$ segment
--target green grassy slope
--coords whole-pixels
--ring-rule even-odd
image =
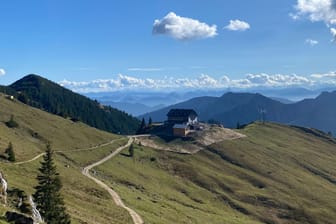
[[[32,158],[44,151],[46,142],[51,142],[53,150],[64,150],[65,152],[55,154],[56,163],[64,186],[62,190],[66,205],[72,219],[72,223],[99,223],[104,224],[117,223],[121,224],[128,223],[132,223],[131,218],[126,211],[116,206],[108,193],[93,182],[81,174],[81,170],[84,164],[101,159],[115,149],[124,142],[128,142],[126,138],[98,130],[81,123],[75,123],[71,121],[39,110],[28,106],[17,101],[8,100],[5,96],[0,94],[0,154],[2,154],[10,141],[12,142],[16,156],[17,161],[24,161]],[[40,157],[38,160],[28,163],[18,165],[10,163],[4,160],[0,160],[0,170],[4,173],[8,183],[9,190],[16,188],[23,190],[28,194],[32,194],[34,191],[33,187],[37,184],[36,178],[41,159]],[[8,121],[12,113],[14,116],[14,120],[20,125],[16,128],[8,128],[4,122]],[[0,223],[2,223],[2,215],[8,210],[13,210],[15,207],[4,207],[1,203],[0,208]],[[69,150],[86,149],[111,141],[114,140],[111,144],[83,151],[71,151]],[[9,202],[13,199],[9,197]],[[70,158],[72,156],[74,160]]]
[[[336,141],[321,133],[313,130],[274,124],[263,124],[256,123],[239,130],[248,137],[231,141],[225,141],[211,145],[194,155],[186,155],[154,150],[146,147],[135,145],[135,157],[128,157],[126,151],[111,160],[92,170],[93,174],[108,184],[121,195],[127,205],[137,211],[144,219],[146,223],[209,223],[213,224],[232,223],[265,223],[290,224],[309,223],[313,224],[324,223],[333,223],[336,218]],[[63,190],[66,205],[72,219],[72,223],[132,223],[129,213],[115,205],[109,194],[81,174],[81,169],[86,165],[102,158],[126,142],[126,138],[108,133],[35,109],[16,101],[10,101],[0,94],[0,154],[11,140],[18,161],[30,159],[44,151],[46,142],[50,141],[54,150],[66,150],[55,154],[56,163],[64,185]],[[40,159],[33,162],[17,165],[0,160],[0,169],[5,174],[10,189],[17,188],[24,190],[28,194],[33,194]],[[8,121],[12,113],[20,127],[8,128],[4,122]],[[0,206],[0,216],[13,208]],[[105,143],[114,140],[111,144],[91,149],[88,148]],[[78,151],[70,151],[77,149],[89,149]]]
[[[153,150],[148,148],[135,146],[135,158],[120,155],[112,160],[96,168],[98,175],[120,193],[125,202],[141,214],[148,223],[296,223],[333,223],[336,218],[336,145],[328,136],[317,137],[318,133],[275,124],[253,124],[240,131],[249,137],[231,141],[226,141],[215,144],[194,155],[182,155]]]
[[[2,94],[0,94],[0,153],[2,153],[11,141],[13,144],[14,150],[18,161],[25,160],[33,157],[42,152],[47,141],[50,142],[54,150],[72,150],[78,148],[84,148],[94,146],[120,137],[118,136],[92,128],[80,122],[73,122],[67,119],[44,112],[26,105],[16,100],[14,101],[9,100]],[[11,115],[14,115],[14,120],[19,124],[19,128],[8,128],[5,123],[10,119]]]

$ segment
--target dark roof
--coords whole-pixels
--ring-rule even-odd
[[[192,109],[172,109],[168,112],[167,116],[170,117],[186,117],[190,115],[194,115],[197,116],[197,113]]]

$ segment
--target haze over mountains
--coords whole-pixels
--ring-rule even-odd
[[[97,100],[105,105],[109,105],[133,115],[133,116],[137,116],[157,110],[168,106],[186,101],[196,97],[210,96],[215,97],[219,97],[228,92],[242,92],[259,93],[286,104],[296,102],[308,98],[314,98],[324,91],[331,91],[335,89],[324,87],[326,88],[306,89],[301,87],[271,88],[259,87],[261,88],[255,88],[241,89],[237,88],[217,89],[203,89],[169,90],[171,91],[164,90],[158,91],[160,90],[152,91],[153,90],[140,91],[133,90],[110,92],[86,93],[84,95]]]
[[[220,97],[210,97],[210,96],[194,98],[190,100],[170,106],[164,108],[141,116],[147,119],[150,117],[156,122],[165,121],[168,110],[175,108],[188,108],[196,110],[199,116],[199,119],[203,121],[213,120],[221,123],[228,127],[236,127],[238,123],[241,124],[246,124],[256,120],[261,120],[261,110],[266,112],[265,116],[267,121],[272,121],[287,124],[312,127],[328,132],[336,133],[336,103],[336,91],[332,92],[324,92],[314,99],[307,99],[291,104],[285,104],[273,99],[264,96],[260,94],[242,93],[227,93]]]

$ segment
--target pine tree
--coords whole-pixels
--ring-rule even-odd
[[[36,191],[33,197],[37,205],[37,209],[40,211],[41,215],[46,223],[51,224],[70,224],[70,218],[66,211],[63,199],[60,193],[62,186],[60,178],[58,173],[57,173],[53,158],[53,152],[49,144],[47,146],[46,154],[43,156],[43,160],[39,169],[40,174],[37,177],[39,185],[35,187]]]
[[[137,132],[137,134],[143,134],[145,131],[146,127],[146,123],[144,118],[143,118],[139,128]]]
[[[15,162],[16,158],[15,159],[15,154],[13,148],[12,143],[10,142],[5,152],[7,155],[8,153],[8,160],[11,162]]]
[[[134,147],[132,143],[129,148],[129,156],[132,157],[134,156]]]
[[[148,123],[149,128],[152,124],[152,118],[150,116]]]

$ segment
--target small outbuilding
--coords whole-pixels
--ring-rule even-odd
[[[187,136],[187,135],[189,131],[189,129],[188,125],[182,124],[175,124],[173,127],[173,135],[176,136],[183,137]]]

